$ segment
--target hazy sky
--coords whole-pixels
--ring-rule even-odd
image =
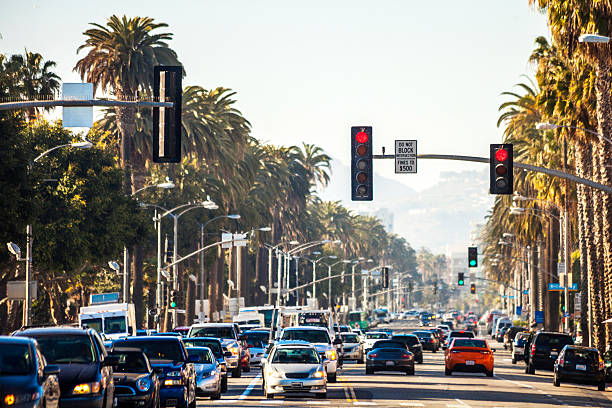
[[[501,131],[496,128],[497,108],[504,99],[499,94],[522,80],[521,75],[533,72],[527,61],[537,35],[548,35],[544,17],[529,7],[527,1],[490,0],[402,1],[254,1],[110,1],[3,1],[0,17],[0,52],[10,54],[31,50],[57,62],[57,72],[65,82],[80,82],[72,70],[78,58],[76,51],[90,22],[104,23],[110,14],[149,16],[169,24],[168,30],[175,35],[169,46],[176,50],[187,71],[186,85],[223,86],[237,91],[238,107],[252,124],[254,136],[278,144],[297,144],[303,141],[320,145],[332,156],[348,164],[349,129],[351,125],[373,125],[376,153],[384,145],[392,153],[394,139],[417,139],[419,153],[445,153],[486,156],[489,143],[499,142]],[[419,162],[419,175],[394,176],[392,161],[374,164],[378,172],[421,190],[435,183],[441,171],[479,168],[483,166],[437,161]]]

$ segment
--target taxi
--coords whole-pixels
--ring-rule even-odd
[[[494,359],[493,352],[496,350],[490,348],[486,340],[473,338],[453,338],[449,346],[445,352],[445,375],[452,375],[452,371],[477,372],[484,372],[487,377],[492,377],[494,373]]]

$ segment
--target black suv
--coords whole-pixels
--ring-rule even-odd
[[[562,381],[564,382],[583,383],[597,385],[599,391],[605,391],[606,383],[606,376],[604,363],[599,354],[598,349],[578,346],[565,346],[554,365],[554,374],[553,385],[559,387]]]
[[[58,366],[60,370],[59,374],[60,396],[60,407],[76,408],[77,407],[112,408],[114,400],[114,386],[112,366],[118,363],[116,358],[108,357],[102,340],[95,330],[61,326],[57,327],[27,328],[14,332],[14,336],[34,338],[38,343],[47,363]]]
[[[421,343],[419,339],[416,335],[410,334],[401,334],[399,335],[393,335],[391,340],[401,342],[406,345],[411,353],[413,353],[415,362],[419,363],[423,363],[423,349]]]
[[[529,344],[529,348],[525,350],[525,354],[529,354],[529,360],[524,373],[531,374],[535,374],[536,369],[543,369],[552,370],[555,362],[562,349],[567,345],[574,345],[573,340],[571,336],[567,334],[558,332],[536,332]]]

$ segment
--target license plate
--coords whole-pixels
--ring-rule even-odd
[[[292,387],[302,387],[302,382],[293,382],[291,383]]]
[[[587,366],[585,365],[579,365],[577,364],[576,366],[576,370],[586,371],[587,370]]]
[[[466,365],[469,366],[475,365],[475,361],[470,360],[466,360]]]
[[[558,356],[558,352],[554,352],[554,351],[550,353],[550,356],[556,358]]]
[[[387,361],[386,364],[387,366],[391,366],[395,365],[395,362],[393,361]]]

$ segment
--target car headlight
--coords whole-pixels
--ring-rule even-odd
[[[148,391],[150,388],[151,384],[150,380],[146,377],[142,377],[144,378],[141,378],[136,381],[136,386],[139,391],[144,392]]]
[[[268,371],[268,375],[273,378],[281,378],[283,377],[282,374],[275,369],[273,368],[272,368]]]
[[[79,384],[74,387],[72,391],[72,394],[81,395],[86,394],[97,393],[99,392],[101,387],[100,382],[94,382],[90,383],[85,383]]]
[[[37,391],[32,393],[8,394],[4,398],[4,404],[7,406],[11,406],[15,404],[20,404],[22,403],[34,401],[40,398],[40,395]]]
[[[336,350],[329,350],[325,352],[326,358],[328,358],[330,360],[336,360],[337,357]]]
[[[182,379],[167,379],[165,380],[164,381],[164,386],[183,386]]]
[[[239,355],[240,351],[238,347],[230,347],[228,350],[234,355]]]
[[[179,377],[181,376],[181,372],[179,371],[173,371],[166,373],[166,376],[169,377]]]
[[[202,372],[202,378],[206,378],[211,376],[217,373],[216,372],[215,370],[214,370],[210,370],[212,371],[206,371]]]
[[[324,378],[325,376],[325,372],[320,370],[316,370],[318,371],[313,372],[311,376],[313,378]]]

